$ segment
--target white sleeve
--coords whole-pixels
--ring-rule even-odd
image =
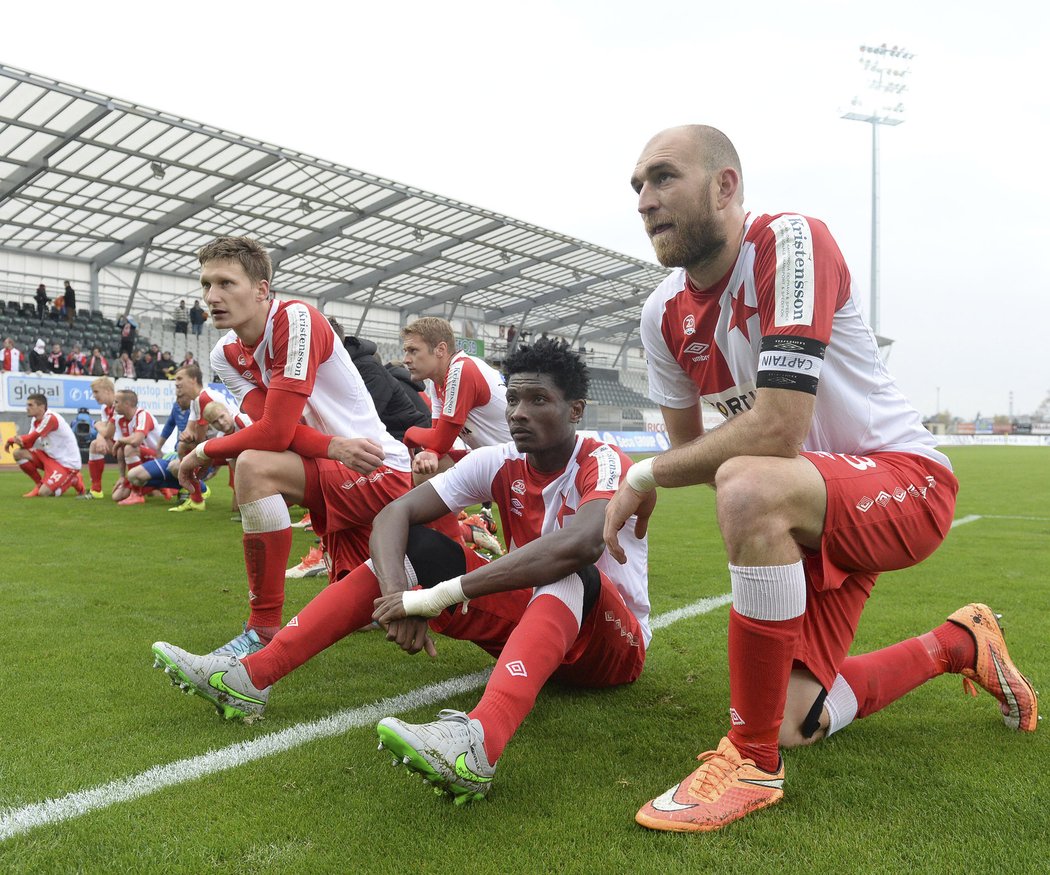
[[[663,283],[646,301],[641,314],[640,335],[646,353],[649,391],[649,397],[656,403],[665,407],[680,409],[691,407],[698,402],[698,391],[696,386],[672,355],[662,334],[661,327],[666,296],[661,293],[664,288]]]
[[[214,376],[222,381],[236,399],[239,407],[243,402],[244,398],[249,392],[258,387],[253,383],[247,380],[229,364],[225,356],[221,342],[215,345],[210,354],[210,363]]]
[[[429,481],[451,512],[456,513],[471,505],[492,500],[492,482],[503,462],[502,446],[480,448],[471,452],[452,467],[437,475]]]

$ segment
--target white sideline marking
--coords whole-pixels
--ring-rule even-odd
[[[491,668],[429,685],[405,694],[355,708],[342,710],[324,718],[193,757],[153,767],[139,774],[85,790],[15,809],[0,809],[0,841],[42,826],[70,819],[123,802],[145,796],[167,787],[180,784],[297,747],[308,742],[341,734],[350,729],[373,724],[383,717],[398,714],[482,687],[491,673]],[[650,623],[653,629],[663,628],[679,620],[709,612],[731,601],[730,593],[703,600],[653,618]]]
[[[950,528],[953,528],[982,519],[982,515],[969,515],[952,521]]]

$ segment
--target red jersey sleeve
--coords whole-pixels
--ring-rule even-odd
[[[444,401],[437,420],[450,422],[460,427],[464,425],[471,410],[488,403],[491,399],[491,393],[488,385],[475,364],[468,358],[452,361],[447,375],[444,388]]]
[[[581,452],[580,469],[575,481],[580,495],[580,505],[596,499],[611,500],[616,492],[627,469],[630,465],[629,459],[608,444],[597,444],[589,448],[585,446]]]
[[[291,302],[275,315],[273,322],[269,389],[280,389],[306,396],[311,394],[320,364],[332,355],[336,339],[333,329],[321,313],[301,302]]]

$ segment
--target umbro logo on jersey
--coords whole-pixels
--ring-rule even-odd
[[[709,349],[709,344],[700,342],[693,342],[684,348],[683,353],[690,355],[701,355]]]
[[[254,375],[249,370],[245,370],[242,374],[242,378],[243,377],[250,382],[255,382]]]
[[[521,660],[513,660],[515,661],[508,662],[505,667],[510,674],[515,677],[528,677],[526,668],[524,664]]]
[[[686,336],[691,336],[696,333],[695,318],[691,313],[685,317],[683,324],[683,331]]]
[[[522,478],[514,481],[511,485],[511,491],[519,495],[524,495],[526,492],[526,486]]]
[[[512,498],[511,503],[511,509],[512,513],[518,516],[522,516],[523,514],[524,505],[516,498]]]

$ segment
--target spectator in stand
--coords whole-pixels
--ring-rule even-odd
[[[179,304],[173,309],[173,317],[175,325],[174,330],[176,334],[180,333],[186,336],[189,320],[189,314],[184,300],[180,300]]]
[[[82,352],[78,344],[73,344],[71,352],[67,355],[65,369],[67,374],[77,376],[82,375],[86,373],[86,358]]]
[[[38,320],[41,324],[47,311],[47,304],[50,299],[47,294],[45,284],[39,284],[34,297],[36,302]]]
[[[129,355],[134,351],[137,332],[137,324],[132,316],[125,314],[119,317],[116,324],[121,330],[121,337],[119,351]]]
[[[134,364],[126,351],[122,351],[116,365],[116,376],[134,379],[136,375]]]
[[[169,351],[164,351],[157,363],[157,368],[156,370],[158,379],[173,379],[178,366],[173,360]]]
[[[136,366],[136,372],[138,379],[150,379],[157,380],[156,362],[152,354],[147,350],[142,356],[140,361]]]
[[[51,373],[61,374],[66,372],[66,357],[62,350],[61,344],[56,342],[52,344],[51,351],[46,358],[48,369]]]
[[[152,355],[155,362],[159,362],[161,356],[161,352],[159,347],[157,343],[152,343],[149,350]]]
[[[64,294],[66,311],[66,319],[68,325],[72,325],[76,316],[76,297],[75,292],[69,280],[65,280],[65,290]]]
[[[22,471],[34,481],[34,489],[22,496],[26,498],[57,496],[72,487],[79,494],[84,494],[84,486],[80,474],[81,456],[75,437],[69,425],[62,417],[48,409],[47,399],[43,394],[33,393],[27,397],[26,412],[30,420],[30,427],[26,434],[7,439],[4,449],[9,451],[15,444],[19,448],[12,454]],[[44,477],[39,474],[42,469]]]
[[[51,319],[56,322],[64,319],[66,315],[65,302],[64,296],[61,295],[54,300],[50,315]]]
[[[3,342],[3,348],[0,352],[0,371],[19,372],[21,368],[22,354],[15,346],[13,338],[7,336]]]
[[[33,373],[49,373],[49,367],[43,339],[38,338],[34,347],[30,352],[29,359],[29,371]]]
[[[99,377],[108,375],[109,371],[109,367],[108,362],[101,352],[99,346],[94,346],[91,351],[91,355],[87,360],[84,370],[87,375]]]
[[[142,365],[142,360],[143,354],[141,349],[137,349],[132,352],[131,357],[130,357],[135,370],[136,378],[143,378]]]
[[[192,328],[193,334],[199,337],[202,333],[202,329],[207,317],[207,315],[201,306],[199,301],[195,301],[193,306],[189,312],[189,317]]]
[[[187,351],[186,355],[182,362],[179,365],[179,369],[184,368],[190,366],[195,366],[199,367],[192,352]]]

